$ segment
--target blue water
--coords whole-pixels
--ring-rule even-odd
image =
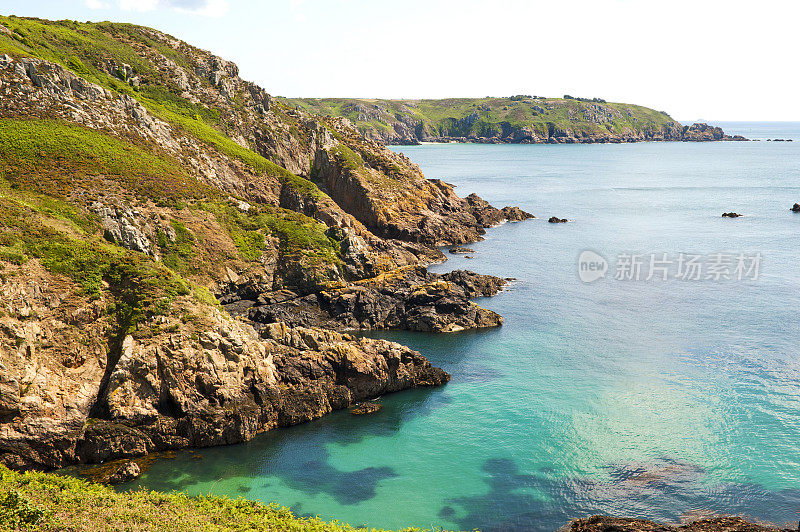
[[[517,204],[540,219],[492,228],[470,258],[455,256],[434,271],[458,268],[516,278],[507,291],[478,303],[505,316],[505,325],[500,329],[442,335],[396,332],[373,333],[409,344],[454,375],[451,383],[441,389],[408,391],[382,398],[383,411],[361,418],[341,412],[302,426],[274,431],[243,445],[202,450],[158,463],[136,485],[155,489],[243,496],[293,507],[298,513],[381,527],[414,526],[493,530],[554,530],[573,518],[601,513],[669,520],[710,512],[743,514],[777,523],[796,523],[800,515],[800,323],[796,317],[800,302],[800,215],[787,210],[800,196],[800,143],[741,143],[519,146],[435,145],[396,148],[420,164],[426,175],[455,183],[460,194],[475,192],[496,205]],[[761,254],[757,278],[718,280],[645,279],[614,280],[620,254],[652,255]],[[609,261],[607,276],[589,284],[579,279],[577,260],[583,250],[592,250]],[[761,131],[764,138],[800,138],[800,124],[725,125],[729,132]],[[550,215],[574,220],[566,224],[547,224]],[[743,213],[737,220],[719,217],[725,210]]]

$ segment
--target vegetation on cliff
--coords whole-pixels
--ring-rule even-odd
[[[212,530],[216,532],[253,530],[274,530],[320,532],[353,532],[362,530],[337,522],[325,522],[317,518],[298,518],[287,508],[241,499],[234,500],[212,496],[190,497],[177,493],[159,493],[147,491],[117,492],[107,487],[75,478],[30,472],[24,474],[13,472],[0,465],[0,529],[45,532],[69,530],[79,530],[88,532],[134,530],[139,532],[188,531]]]
[[[314,114],[345,117],[355,124],[365,136],[387,142],[410,143],[417,141],[447,139],[494,139],[510,142],[547,142],[550,138],[567,137],[593,139],[618,138],[636,138],[648,135],[668,138],[680,131],[682,126],[665,113],[637,105],[573,98],[550,98],[522,95],[509,97],[466,98],[406,100],[318,98],[294,98],[282,100],[287,104]]]

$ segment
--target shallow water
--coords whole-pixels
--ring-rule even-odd
[[[506,292],[478,302],[506,317],[501,329],[440,335],[397,332],[372,333],[412,345],[453,375],[451,383],[440,389],[410,391],[383,397],[383,411],[360,418],[342,411],[306,425],[271,432],[247,444],[202,450],[158,463],[132,487],[249,497],[293,507],[299,513],[382,527],[437,526],[454,529],[553,530],[573,517],[602,513],[670,520],[701,511],[740,513],[780,523],[796,522],[800,514],[800,326],[796,314],[800,305],[799,216],[787,209],[800,198],[800,143],[648,143],[625,145],[545,146],[432,145],[396,148],[420,164],[426,175],[454,183],[462,196],[474,191],[497,206],[516,204],[541,218],[491,229],[469,259],[460,255],[432,268],[435,272],[458,268],[517,278]],[[621,253],[677,257],[680,252],[699,254],[707,267],[710,254],[761,256],[757,278],[721,280],[662,280],[660,274],[649,280],[614,280]],[[800,138],[800,124],[723,124],[728,132],[763,138]],[[578,279],[578,255],[590,249],[609,261],[607,276],[589,284]],[[550,215],[572,219],[568,224],[547,224]],[[743,213],[737,220],[719,217],[725,210]]]

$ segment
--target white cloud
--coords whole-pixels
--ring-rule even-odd
[[[306,0],[290,0],[289,4],[291,12],[295,21],[302,23],[306,22],[307,20],[306,14],[302,12],[302,7],[306,2]]]
[[[119,0],[118,4],[121,9],[127,11],[149,11],[153,10],[160,4],[159,0]]]
[[[107,3],[100,0],[85,0],[85,4],[87,8],[94,9],[107,9],[110,7]]]
[[[220,17],[224,15],[228,12],[229,6],[228,0],[117,0],[116,5],[120,10],[127,11],[145,12],[160,9],[170,9],[182,13],[195,14],[210,17]],[[110,3],[103,0],[85,0],[85,5],[91,9],[109,9],[112,7]]]
[[[187,1],[181,2],[174,1],[165,3],[172,4],[174,9],[180,12],[196,14],[209,17],[220,17],[225,15],[228,11],[229,5],[227,0],[207,0],[198,2],[191,2]]]

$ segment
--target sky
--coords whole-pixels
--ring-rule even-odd
[[[800,1],[789,0],[399,0],[0,0],[0,14],[58,19],[122,21],[152,26],[239,64],[241,77],[257,82],[273,95],[300,97],[429,98],[503,96],[522,94],[559,97],[564,94],[644,105],[666,112],[678,120],[800,120],[800,70],[796,56]]]

